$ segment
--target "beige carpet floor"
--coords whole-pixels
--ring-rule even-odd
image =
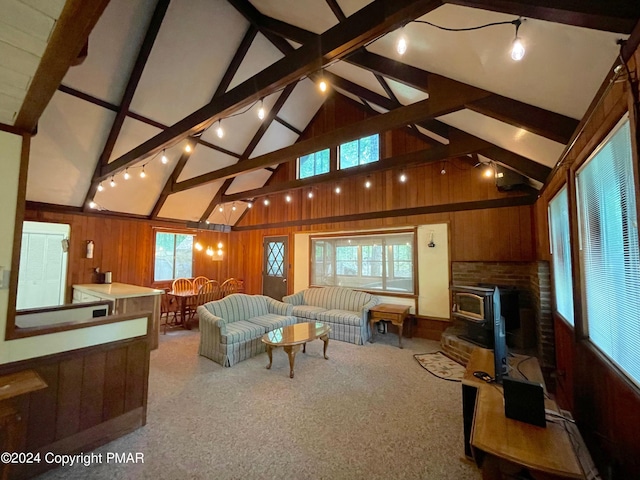
[[[38,479],[282,479],[430,479],[445,480],[480,479],[480,472],[463,457],[461,384],[439,379],[428,373],[413,358],[414,354],[438,350],[439,343],[422,339],[406,339],[402,350],[397,347],[397,335],[377,335],[376,343],[359,346],[330,340],[327,361],[322,358],[322,341],[307,344],[307,354],[297,354],[294,380],[289,378],[287,356],[282,350],[275,350],[272,370],[266,370],[267,355],[263,354],[227,369],[197,354],[199,331],[172,330],[161,336],[160,348],[152,353],[149,386],[148,421],[146,426],[98,449],[96,453],[144,453],[144,464],[127,465],[101,464],[61,467],[42,475]]]

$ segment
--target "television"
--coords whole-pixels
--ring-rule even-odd
[[[502,378],[508,375],[508,351],[506,341],[506,322],[504,318],[501,314],[501,300],[499,288],[495,287],[492,297],[493,309],[493,327],[494,359],[495,381],[502,384]]]

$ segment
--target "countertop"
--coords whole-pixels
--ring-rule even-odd
[[[120,283],[113,283],[111,284],[83,284],[73,285],[73,288],[91,295],[101,296],[99,297],[113,299],[139,297],[164,294],[164,291],[162,290],[139,286]]]

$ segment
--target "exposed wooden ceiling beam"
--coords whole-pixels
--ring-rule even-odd
[[[482,105],[470,105],[469,108],[501,121],[527,130],[566,145],[578,124],[578,120],[512,99],[498,95],[492,94],[494,98],[488,98]],[[430,72],[361,49],[347,56],[344,61],[425,92],[429,93],[429,79],[437,75]],[[261,15],[256,22],[261,22],[263,28],[275,34],[303,43],[313,41],[317,36],[313,33],[272,18]],[[461,81],[461,87],[466,86]]]
[[[89,35],[108,4],[110,0],[97,0],[89,2],[82,0],[67,0],[60,16],[57,21],[47,46],[14,123],[15,127],[26,132],[35,132],[38,121],[69,68],[76,60],[83,47],[86,43]]]
[[[238,162],[239,163],[245,162],[251,155],[276,117],[295,88],[296,84],[289,84],[280,95],[271,109],[266,115],[260,127],[247,146]],[[227,178],[202,215],[199,221],[206,221],[216,207],[221,201],[222,196],[231,185],[234,179],[232,178]]]
[[[338,24],[319,36],[316,41],[305,45],[260,72],[207,105],[199,109],[165,130],[102,168],[95,181],[106,178],[143,158],[155,154],[189,136],[206,129],[217,120],[229,115],[267,95],[319,69],[330,62],[340,59],[376,38],[393,30],[407,21],[418,17],[441,5],[441,0],[375,0],[342,23]]]
[[[636,0],[582,0],[578,1],[572,0],[444,0],[444,3],[454,4],[531,18],[581,27],[619,33],[630,33],[640,17],[640,3]]]
[[[156,6],[148,27],[133,68],[131,72],[119,106],[112,124],[111,129],[99,158],[98,158],[92,179],[96,177],[102,167],[108,164],[110,157],[127,115],[132,100],[164,18],[166,12],[171,0],[159,0]],[[88,189],[83,205],[85,210],[89,209],[89,203],[92,201],[96,194],[99,182],[92,181]]]
[[[332,146],[366,136],[418,122],[426,118],[431,118],[458,110],[468,101],[480,98],[486,93],[481,90],[470,88],[463,92],[458,90],[447,95],[450,86],[446,80],[442,79],[431,87],[436,94],[433,98],[395,109],[385,114],[370,118],[294,144],[288,147],[227,167],[178,183],[173,191],[182,191],[204,183],[208,183],[216,180],[229,178],[239,174],[261,169],[267,166],[292,161],[300,156]]]

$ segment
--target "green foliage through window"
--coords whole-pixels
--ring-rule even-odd
[[[184,277],[188,278],[192,277],[193,263],[193,235],[162,232],[156,232],[156,236],[154,264],[154,281],[171,280]]]
[[[298,178],[307,178],[329,172],[330,166],[330,149],[326,149],[321,151],[305,155],[299,158],[299,173]]]
[[[340,145],[339,150],[339,168],[343,169],[375,162],[379,160],[379,134],[374,135],[356,140]]]

